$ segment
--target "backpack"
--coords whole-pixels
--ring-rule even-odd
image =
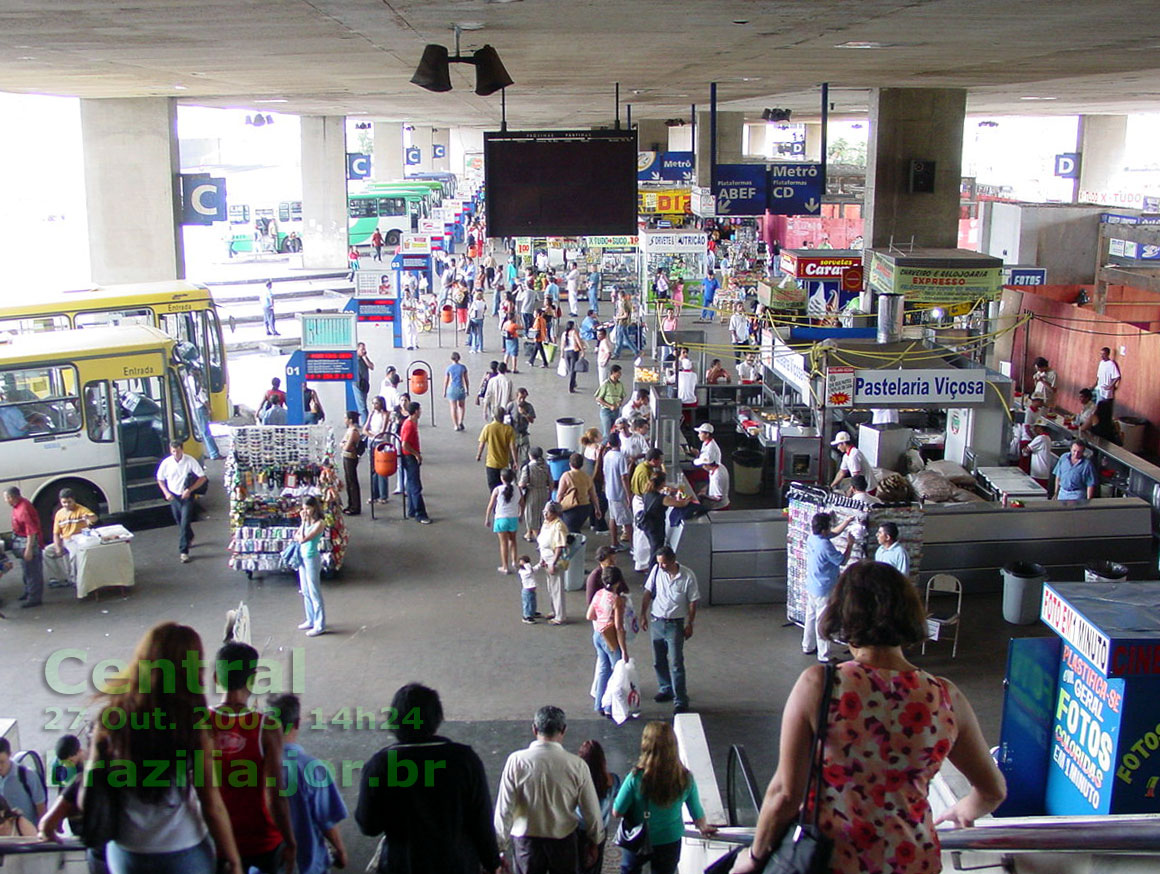
[[[369,444],[369,440],[366,436],[362,436],[356,444],[355,448],[356,456],[360,458],[365,455]]]

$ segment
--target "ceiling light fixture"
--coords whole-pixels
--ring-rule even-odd
[[[246,125],[250,125],[256,127],[261,127],[273,124],[274,120],[272,116],[268,114],[264,116],[260,113],[251,116],[247,116],[245,122]]]
[[[736,25],[747,25],[750,21],[747,19],[735,19],[731,22]]]
[[[476,67],[476,95],[487,96],[514,84],[493,46],[485,45],[469,57],[460,55],[460,35],[462,28],[458,25],[453,25],[457,53],[452,57],[445,46],[429,43],[425,48],[420,62],[410,82],[433,92],[444,92],[452,90],[449,72],[449,63],[463,63]]]
[[[762,119],[767,122],[789,122],[793,111],[789,109],[768,108],[762,111]]]
[[[264,99],[256,99],[254,102],[258,104],[283,104],[288,102],[288,100],[284,98],[268,98]]]
[[[888,48],[894,46],[892,44],[874,41],[851,40],[840,44],[836,44],[833,48],[844,49],[857,49],[864,50]]]
[[[1054,101],[1059,99],[1057,97],[1049,96],[1024,96],[1019,98],[1020,100],[1029,101]]]

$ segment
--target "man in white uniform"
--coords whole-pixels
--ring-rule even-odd
[[[696,429],[702,441],[701,451],[693,461],[694,465],[702,467],[712,464],[720,464],[722,455],[719,445],[713,437],[714,431],[713,425],[709,423],[704,423]]]
[[[877,480],[873,470],[864,455],[853,443],[851,436],[848,431],[839,431],[832,443],[843,456],[837,473],[831,484],[831,489],[836,489],[841,481],[848,476],[860,474],[866,478],[867,490],[871,492],[877,487]]]
[[[1111,360],[1111,349],[1103,346],[1100,353],[1100,360],[1097,370],[1097,388],[1099,400],[1113,400],[1121,382],[1121,372],[1115,361]]]

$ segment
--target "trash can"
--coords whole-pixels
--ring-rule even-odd
[[[732,452],[733,470],[733,490],[739,494],[754,495],[759,494],[761,488],[762,468],[764,459],[761,452],[747,449],[741,449]]]
[[[1111,582],[1123,582],[1127,580],[1129,569],[1124,565],[1116,562],[1106,561],[1093,561],[1085,564],[1084,581],[1088,583]]]
[[[586,582],[585,566],[587,537],[581,533],[576,533],[568,535],[568,543],[564,554],[570,563],[564,574],[564,587],[566,591],[575,591],[584,589]]]
[[[546,457],[549,468],[554,481],[558,481],[563,474],[568,470],[569,464],[569,458],[574,450],[566,448],[553,448],[546,451]]]
[[[1123,447],[1126,451],[1137,454],[1142,451],[1146,432],[1147,420],[1137,417],[1126,416],[1118,419],[1123,438]]]
[[[1031,562],[1013,562],[1003,568],[1001,572],[1004,580],[1003,599],[1003,617],[1009,623],[1025,625],[1034,623],[1040,616],[1043,583],[1047,578],[1046,569],[1041,565]]]
[[[582,435],[584,424],[583,420],[568,417],[556,419],[557,447],[567,447],[571,453],[580,451],[580,439]]]

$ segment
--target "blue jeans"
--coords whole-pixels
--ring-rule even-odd
[[[645,863],[651,861],[651,873],[656,874],[675,874],[681,854],[681,841],[653,845],[653,856],[641,858],[627,850],[622,849],[620,874],[639,874],[643,869]]]
[[[606,436],[611,433],[614,424],[616,419],[619,415],[619,410],[611,410],[601,406],[600,411],[602,434]]]
[[[590,284],[588,291],[588,296],[589,308],[592,309],[597,315],[599,312],[599,287],[592,287]]]
[[[634,344],[630,332],[630,328],[626,326],[618,325],[614,328],[615,341],[613,353],[613,357],[619,357],[621,349],[628,349],[634,356],[638,354],[638,349]]]
[[[536,594],[536,589],[531,589],[523,588],[521,591],[522,612],[523,618],[533,618],[536,612],[537,605]]]
[[[22,565],[24,593],[27,597],[28,602],[33,605],[42,603],[44,585],[43,572],[43,563],[42,554],[39,546],[33,546],[34,554],[31,560],[24,560],[24,549],[14,550],[14,554],[20,558]]]
[[[594,630],[592,639],[594,648],[596,652],[596,666],[597,670],[596,685],[596,696],[594,704],[594,710],[602,713],[604,709],[602,703],[606,688],[614,668],[620,657],[619,649],[610,648],[602,633]]]
[[[320,553],[313,556],[302,556],[302,566],[298,570],[301,593],[303,597],[305,613],[305,621],[310,623],[313,630],[320,631],[325,628],[325,610],[320,586],[321,582],[321,575],[322,557]]]
[[[206,449],[206,454],[209,459],[214,460],[222,457],[215,440],[210,430],[210,422],[209,415],[205,407],[195,403],[194,406],[194,415]]]
[[[468,325],[467,336],[469,349],[474,349],[480,352],[483,352],[483,335],[484,319],[470,319]]]
[[[688,707],[688,699],[683,655],[684,635],[684,619],[659,619],[653,616],[650,620],[649,630],[654,653],[654,666],[660,694],[673,694],[675,707]]]
[[[263,307],[263,312],[264,326],[265,330],[268,335],[276,333],[276,317],[274,307]]]
[[[380,500],[386,502],[390,493],[390,486],[389,477],[372,472],[371,475],[371,500]]]
[[[360,417],[359,424],[364,425],[367,421],[368,416],[367,399],[367,392],[359,389],[356,385],[353,389],[356,409]]]
[[[713,300],[707,300],[703,302],[703,307],[701,317],[704,320],[712,320],[715,314],[712,308]]]
[[[420,476],[420,466],[415,456],[405,454],[400,456],[404,473],[404,481],[408,506],[408,517],[419,519],[428,518],[422,493],[422,486]]]
[[[184,499],[176,495],[170,499],[169,504],[173,518],[179,527],[179,553],[187,553],[193,534],[191,524],[191,518],[193,506],[193,496]]]
[[[216,869],[215,852],[211,841],[208,837],[199,844],[188,849],[167,853],[136,853],[123,849],[115,842],[110,842],[106,849],[106,860],[110,874],[214,874]]]

